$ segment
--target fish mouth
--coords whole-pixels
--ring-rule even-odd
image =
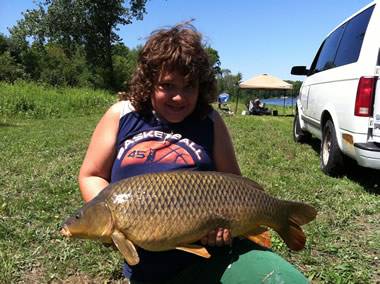
[[[64,235],[69,238],[72,236],[71,232],[68,230],[67,225],[64,225],[61,230],[60,232]]]

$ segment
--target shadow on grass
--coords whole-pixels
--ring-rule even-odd
[[[1,123],[0,121],[0,127],[18,127],[20,126],[16,124],[6,123]]]
[[[373,193],[379,195],[380,193],[380,170],[377,170],[360,166],[354,161],[350,161],[348,164],[347,169],[347,175],[346,173],[347,178],[358,183],[363,186],[366,191],[370,193]]]
[[[353,159],[347,158],[345,162],[346,173],[345,176],[349,179],[360,184],[367,192],[376,194],[380,194],[380,170],[377,170],[360,166]],[[321,143],[319,139],[313,137],[307,144],[311,146],[314,151],[319,155],[321,146]]]
[[[255,114],[257,115],[253,114],[254,115],[250,114],[248,115],[247,113],[247,116],[251,116],[254,117],[252,116],[268,117],[293,117],[296,115],[292,114],[287,114],[283,115],[285,114],[269,115],[263,115]]]
[[[112,273],[111,280],[117,281],[119,283],[129,283],[129,280],[124,276],[123,271],[123,266],[121,266],[114,269]]]

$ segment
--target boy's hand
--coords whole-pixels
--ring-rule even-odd
[[[224,229],[219,227],[219,228],[210,231],[207,236],[206,236],[201,239],[201,243],[204,245],[215,246],[230,245],[232,242],[232,237],[230,232],[228,229]]]

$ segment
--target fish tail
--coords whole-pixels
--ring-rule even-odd
[[[310,222],[315,219],[317,214],[317,210],[313,207],[306,204],[293,202],[286,202],[285,209],[288,213],[288,217],[287,221],[277,232],[283,239],[290,249],[297,251],[303,249],[306,241],[306,237],[302,230],[301,226]]]

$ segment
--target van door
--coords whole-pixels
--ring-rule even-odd
[[[380,77],[378,77],[376,85],[375,94],[374,92],[375,99],[374,97],[373,116],[373,138],[374,142],[376,142],[380,143]],[[377,76],[379,76],[380,74],[380,66],[378,66],[377,69]]]
[[[301,103],[302,111],[304,115],[308,115],[308,100],[309,86],[307,85],[302,85],[302,89],[301,87],[299,94],[299,98]]]

